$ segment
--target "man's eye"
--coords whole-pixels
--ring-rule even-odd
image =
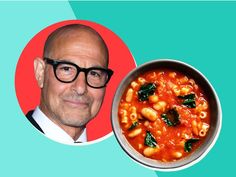
[[[67,66],[66,65],[58,67],[60,71],[67,71],[65,72],[70,71],[73,69],[71,66]]]
[[[66,75],[70,74],[74,74],[75,70],[73,67],[67,65],[63,65],[58,67],[58,71],[56,71],[62,74],[68,74]]]
[[[93,70],[88,73],[91,75],[91,76],[100,78],[101,76],[101,72],[99,71],[95,71]]]
[[[68,67],[64,66],[66,67],[62,67],[59,69],[66,71],[72,70],[71,69],[71,67]]]

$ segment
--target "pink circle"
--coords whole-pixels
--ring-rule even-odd
[[[103,137],[111,132],[112,130],[110,119],[111,106],[113,97],[116,90],[120,82],[129,71],[135,68],[135,62],[133,57],[128,48],[122,40],[114,33],[110,30],[103,26],[93,22],[82,20],[67,20],[49,26],[44,29],[34,36],[28,43],[24,49],[21,54],[16,68],[15,79],[15,86],[17,98],[20,106],[25,115],[29,110],[33,110],[39,104],[40,98],[40,90],[35,79],[34,75],[33,62],[36,57],[42,57],[44,44],[48,35],[53,31],[62,26],[70,24],[83,24],[91,27],[97,31],[103,38],[107,45],[109,50],[109,66],[114,72],[113,76],[107,86],[106,93],[103,104],[100,111],[96,117],[87,125],[87,131],[88,141],[92,141]]]

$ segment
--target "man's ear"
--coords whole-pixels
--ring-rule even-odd
[[[34,64],[34,69],[35,77],[37,81],[39,87],[42,88],[43,88],[44,76],[45,68],[45,64],[43,60],[41,58],[37,57],[36,59],[35,57]]]

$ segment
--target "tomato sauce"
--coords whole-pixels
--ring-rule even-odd
[[[119,111],[118,115],[121,127],[124,135],[135,150],[144,155],[145,157],[158,160],[165,162],[175,161],[184,158],[196,150],[203,142],[206,136],[210,126],[210,114],[209,107],[206,95],[200,87],[194,80],[179,72],[166,69],[161,70],[155,70],[143,74],[131,82],[123,94],[119,106]]]

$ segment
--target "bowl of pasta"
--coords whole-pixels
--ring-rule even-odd
[[[144,64],[134,69],[123,79],[115,93],[112,106],[111,119],[113,131],[118,142],[123,149],[132,159],[146,167],[161,171],[173,171],[186,168],[200,161],[206,155],[216,142],[221,128],[222,116],[220,103],[217,95],[212,85],[202,73],[188,64],[177,60],[167,59],[157,59]]]

